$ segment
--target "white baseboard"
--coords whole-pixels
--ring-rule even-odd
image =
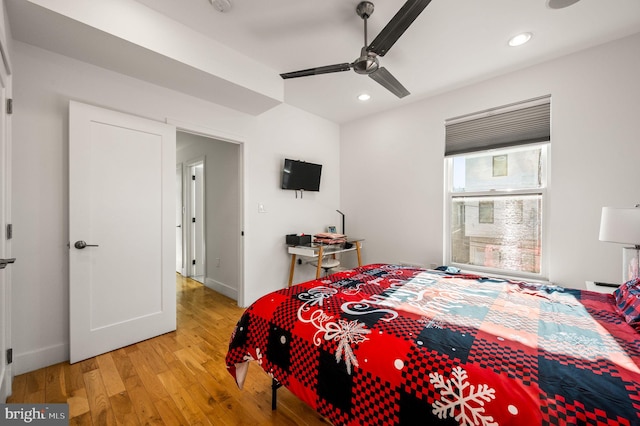
[[[45,367],[69,360],[69,344],[65,343],[51,346],[28,352],[14,354],[13,361],[13,374],[17,375],[33,371]]]
[[[217,281],[210,278],[205,278],[205,286],[222,294],[237,301],[238,297],[238,290],[227,285],[223,283]]]

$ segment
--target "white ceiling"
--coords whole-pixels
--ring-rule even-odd
[[[640,32],[640,0],[583,0],[564,9],[550,9],[545,0],[434,0],[380,62],[412,93],[400,100],[366,76],[351,71],[285,80],[284,98],[287,103],[339,123],[350,121],[377,112],[392,108],[580,50]],[[135,0],[140,3],[181,23],[267,66],[277,74],[297,70],[352,61],[358,56],[364,43],[362,19],[354,12],[359,0],[231,0],[232,9],[224,13],[217,12],[207,0]],[[379,0],[368,24],[370,42],[400,8],[405,0]],[[533,32],[534,36],[528,44],[515,48],[507,46],[508,38],[523,31]],[[373,97],[367,104],[357,100],[356,95],[366,91]]]

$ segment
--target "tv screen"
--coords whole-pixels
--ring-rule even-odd
[[[319,191],[321,175],[322,165],[289,159],[285,159],[282,176],[282,189],[310,191]]]

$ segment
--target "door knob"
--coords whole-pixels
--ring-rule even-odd
[[[88,244],[84,241],[83,240],[79,240],[74,243],[74,247],[78,249],[83,249],[86,247],[98,247],[98,245],[94,245]]]
[[[0,269],[5,269],[8,264],[11,264],[15,262],[16,260],[16,258],[10,258],[8,259],[0,259]]]

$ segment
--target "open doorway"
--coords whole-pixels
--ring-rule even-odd
[[[240,296],[242,255],[241,153],[242,144],[218,139],[212,136],[199,134],[178,130],[176,137],[177,146],[176,157],[176,181],[180,187],[176,194],[176,203],[182,202],[181,206],[176,205],[176,212],[182,221],[177,220],[176,229],[176,271],[236,300]],[[182,170],[180,182],[178,176],[178,169]],[[184,266],[179,270],[179,262]]]

